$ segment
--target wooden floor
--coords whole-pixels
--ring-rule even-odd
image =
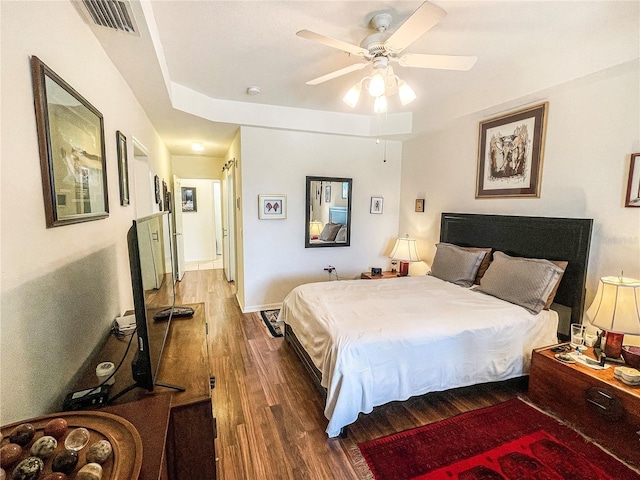
[[[212,400],[218,435],[216,442],[218,461],[218,479],[223,480],[294,479],[362,479],[355,458],[356,444],[406,429],[430,423],[467,411],[500,403],[523,393],[527,388],[521,380],[434,393],[378,407],[369,415],[363,415],[350,427],[348,439],[329,439],[324,432],[327,422],[323,415],[323,401],[290,346],[281,338],[272,338],[256,313],[243,315],[236,302],[234,285],[225,280],[223,270],[188,271],[177,289],[177,304],[204,302],[209,328],[209,352],[212,372],[216,379]]]

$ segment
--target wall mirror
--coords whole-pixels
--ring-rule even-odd
[[[344,247],[350,245],[351,205],[352,201],[352,178],[306,176],[306,207],[305,230],[305,248],[326,247]]]

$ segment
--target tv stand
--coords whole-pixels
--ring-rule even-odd
[[[206,320],[203,304],[191,304],[194,311],[193,318],[175,318],[171,321],[157,377],[164,380],[155,384],[169,389],[158,388],[150,392],[131,384],[131,371],[129,367],[136,350],[130,349],[125,360],[115,376],[113,391],[120,392],[109,400],[107,410],[122,416],[131,422],[141,433],[151,428],[163,430],[143,437],[143,463],[139,480],[162,479],[192,480],[197,478],[216,479],[215,449],[216,423],[213,414],[210,391],[212,377],[209,368]],[[120,340],[111,334],[83,372],[74,390],[96,386],[95,368],[100,362],[120,360],[125,353],[128,340]],[[159,410],[151,417],[150,404]],[[161,309],[153,309],[148,313],[152,315]]]
[[[186,388],[180,386],[162,382],[155,382],[154,386],[159,386],[175,390],[181,392],[185,392]]]
[[[112,405],[119,398],[136,388],[143,388],[136,384],[132,384],[127,387],[113,396],[107,401],[107,405]],[[159,386],[171,389],[182,392],[186,391],[187,388],[176,385],[160,382],[155,382],[153,386]]]

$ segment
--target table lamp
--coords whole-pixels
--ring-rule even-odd
[[[591,324],[605,331],[606,336],[604,352],[607,357],[616,358],[620,357],[624,334],[640,335],[640,280],[621,277],[601,277],[595,298],[586,313],[587,317]]]
[[[420,260],[415,239],[410,239],[408,235],[397,239],[390,256],[391,259],[400,261],[399,276],[408,276],[409,262],[415,262]]]
[[[309,234],[312,240],[313,239],[317,239],[321,233],[323,227],[321,222],[317,221],[311,221],[309,225]]]

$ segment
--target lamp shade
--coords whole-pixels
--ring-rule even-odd
[[[408,262],[413,262],[420,261],[420,258],[417,249],[416,239],[410,239],[408,235],[397,239],[395,244],[390,255],[390,258],[397,260]]]
[[[378,97],[384,94],[386,89],[385,85],[385,81],[382,75],[377,71],[372,77],[369,83],[368,89],[369,93],[372,97]]]
[[[382,95],[378,97],[377,97],[374,102],[374,113],[383,113],[387,112],[388,104],[386,96]]]
[[[595,326],[608,332],[624,334],[640,335],[640,280],[621,277],[602,277],[599,282],[596,296],[586,313],[587,319]]]
[[[309,235],[312,237],[316,238],[321,234],[323,226],[321,222],[317,221],[311,221],[309,225]]]
[[[408,104],[412,102],[412,101],[416,99],[416,95],[413,89],[404,81],[399,81],[398,86],[398,91],[401,103],[403,106]]]
[[[362,87],[360,82],[354,85],[345,95],[343,98],[344,103],[348,105],[353,108],[357,105],[360,97]]]

